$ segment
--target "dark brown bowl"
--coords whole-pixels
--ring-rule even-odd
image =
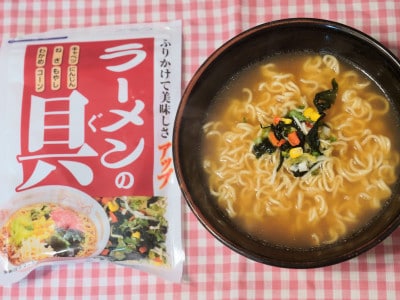
[[[400,196],[398,182],[393,189],[393,195],[382,212],[362,230],[347,239],[329,246],[312,249],[296,249],[281,247],[258,241],[237,229],[227,216],[218,209],[215,199],[209,194],[200,156],[200,148],[202,129],[208,110],[215,95],[233,75],[248,65],[275,54],[308,51],[316,53],[330,53],[347,61],[359,68],[377,83],[389,99],[392,107],[398,115],[400,99],[400,61],[388,50],[378,42],[364,33],[339,23],[316,19],[286,19],[263,24],[248,30],[234,37],[218,49],[202,64],[189,83],[183,95],[176,118],[173,141],[173,152],[178,180],[185,199],[197,218],[214,237],[233,250],[255,261],[280,267],[301,268],[319,267],[338,263],[354,257],[374,247],[394,231],[400,223]]]

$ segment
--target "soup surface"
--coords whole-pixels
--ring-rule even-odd
[[[292,247],[310,247],[333,243],[359,229],[376,215],[391,195],[391,187],[398,178],[399,148],[394,137],[399,135],[399,127],[390,109],[390,104],[377,86],[358,70],[330,55],[300,54],[296,56],[279,56],[249,67],[233,78],[219,93],[203,127],[204,137],[202,142],[203,166],[207,174],[211,194],[215,196],[219,205],[241,229],[262,240]]]

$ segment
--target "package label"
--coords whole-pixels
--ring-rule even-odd
[[[3,108],[0,114],[0,127],[5,128],[0,134],[0,138],[8,141],[8,146],[0,149],[0,161],[3,167],[0,178],[3,183],[0,187],[0,259],[4,262],[0,267],[0,279],[9,282],[18,281],[39,265],[49,265],[77,259],[93,258],[136,267],[174,281],[180,281],[184,256],[181,243],[181,195],[174,171],[172,155],[172,134],[175,115],[180,98],[181,76],[181,22],[166,23],[132,26],[99,27],[81,31],[77,29],[66,32],[51,33],[10,43],[0,52],[0,64],[12,72],[0,82],[1,89],[7,91],[2,101]]]

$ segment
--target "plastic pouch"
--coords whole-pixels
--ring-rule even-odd
[[[4,42],[0,51],[1,81],[0,139],[4,146],[0,148],[0,231],[0,283],[6,284],[18,281],[39,266],[88,260],[100,260],[130,266],[176,282],[181,280],[184,257],[181,239],[181,193],[175,176],[172,159],[172,128],[180,96],[181,80],[181,22],[176,21],[165,23],[108,26],[54,31]]]

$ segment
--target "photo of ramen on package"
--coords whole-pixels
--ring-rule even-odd
[[[180,98],[181,78],[181,25],[179,21],[165,23],[107,26],[69,30],[61,30],[4,41],[0,50],[0,64],[4,72],[0,81],[0,88],[2,92],[0,116],[0,138],[7,145],[0,148],[0,181],[0,277],[2,284],[12,283],[20,280],[39,266],[91,260],[130,266],[172,281],[180,281],[184,256],[181,240],[181,194],[175,175],[172,157],[172,134],[175,115]]]

